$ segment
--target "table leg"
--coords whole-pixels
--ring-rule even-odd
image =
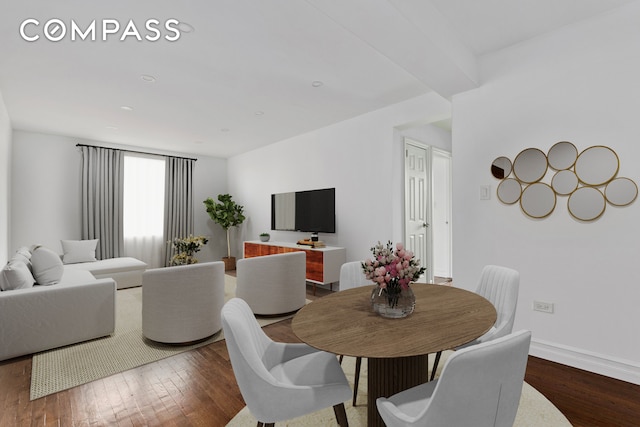
[[[375,400],[379,397],[388,397],[399,392],[428,381],[428,355],[417,356],[398,358],[368,358],[368,399],[367,418],[369,427],[376,426],[384,427],[384,423],[378,413]]]

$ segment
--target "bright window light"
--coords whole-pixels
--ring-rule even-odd
[[[145,237],[162,237],[163,233],[164,211],[165,167],[165,160],[131,155],[124,155],[124,186],[123,205],[124,227],[124,238]]]

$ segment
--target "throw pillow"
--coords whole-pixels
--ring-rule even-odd
[[[34,278],[25,263],[19,260],[13,259],[0,271],[0,289],[3,291],[19,289],[32,287],[35,282]]]
[[[24,262],[28,268],[30,272],[32,272],[31,261],[31,253],[28,248],[24,247],[20,247],[16,252],[12,258],[14,260],[18,260]]]
[[[96,261],[96,250],[98,239],[91,240],[61,240],[63,251],[63,263],[67,264]]]
[[[59,255],[50,249],[40,246],[35,249],[32,253],[31,259],[33,274],[36,282],[40,285],[52,285],[57,283],[61,280],[64,269],[64,267]]]

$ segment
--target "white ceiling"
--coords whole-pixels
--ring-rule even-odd
[[[477,57],[638,0],[189,0],[118,0],[102,1],[0,0],[0,91],[14,128],[170,151],[228,157],[433,91],[447,98],[481,84],[475,67]],[[174,18],[195,28],[191,33],[181,32],[178,41],[148,41],[144,22],[155,17],[162,23]],[[45,23],[54,18],[64,21],[68,33],[59,43],[45,39],[43,29]],[[70,40],[72,20],[83,30],[95,19],[97,41]],[[121,30],[102,42],[101,23],[111,18],[120,22]],[[36,18],[41,24],[26,26],[26,35],[41,35],[38,41],[26,42],[19,34],[20,24],[27,18]],[[129,20],[133,20],[143,40],[138,42],[133,35],[119,41]],[[144,82],[141,75],[154,75],[156,82]],[[313,81],[321,81],[324,85],[314,88]]]

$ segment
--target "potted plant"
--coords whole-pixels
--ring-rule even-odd
[[[177,237],[171,242],[175,250],[175,255],[171,258],[170,263],[171,266],[182,265],[186,265],[198,263],[198,261],[193,254],[197,253],[208,241],[207,236],[196,236],[190,235],[185,238],[179,238]]]
[[[230,228],[242,224],[246,218],[243,214],[244,207],[234,202],[229,194],[221,194],[217,196],[218,203],[209,197],[203,202],[206,206],[206,210],[212,220],[221,226],[227,232],[227,242],[228,256],[222,258],[225,264],[225,270],[234,270],[236,258],[231,256],[230,241]]]
[[[270,238],[270,234],[265,232],[264,232],[259,235],[261,241],[264,242],[268,242]]]

